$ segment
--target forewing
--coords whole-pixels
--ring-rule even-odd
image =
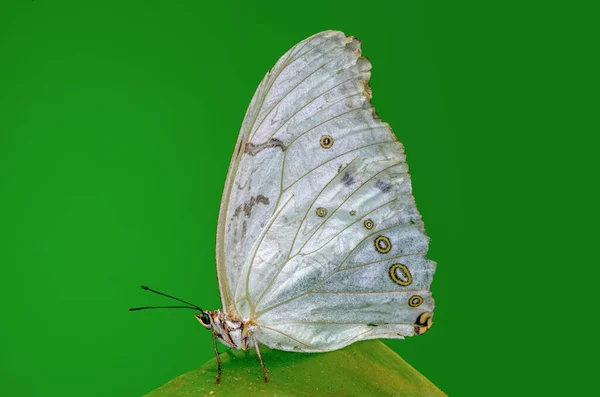
[[[380,337],[398,337],[421,332],[429,326],[423,313],[431,313],[434,305],[428,288],[436,265],[424,258],[429,243],[413,198],[403,149],[387,124],[380,121],[370,104],[370,62],[360,55],[359,41],[340,32],[327,31],[316,35],[300,43],[283,56],[259,86],[245,119],[229,173],[221,210],[217,245],[219,276],[225,306],[230,310],[257,323],[257,336],[261,342],[275,348],[317,351],[332,350],[361,339]]]

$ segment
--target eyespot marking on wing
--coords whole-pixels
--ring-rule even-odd
[[[334,142],[333,137],[332,137],[329,135],[323,135],[320,140],[320,144],[323,148],[328,149],[332,147]]]
[[[348,213],[352,216],[356,215],[356,210],[352,210]]]
[[[418,317],[415,323],[415,327],[414,327],[416,335],[420,335],[426,332],[433,325],[432,318],[431,314],[428,312],[424,312]]]
[[[390,241],[388,237],[382,236],[380,236],[375,239],[374,243],[375,247],[378,252],[383,254],[387,253],[391,250],[392,246]]]
[[[433,323],[432,322],[432,317],[430,313],[428,312],[421,314],[419,320],[421,324],[422,325],[426,325],[427,327],[431,327]]]
[[[316,214],[320,217],[325,217],[327,215],[327,211],[324,207],[320,207],[316,209]]]
[[[370,219],[366,219],[363,224],[366,229],[371,230],[374,226],[374,222]]]
[[[409,286],[412,282],[412,276],[408,268],[402,264],[398,263],[390,266],[389,274],[392,280],[398,284],[402,286]],[[416,296],[410,297],[409,304],[413,300]],[[422,304],[422,298],[421,301]]]
[[[417,295],[414,295],[410,297],[408,302],[410,307],[416,307],[420,306],[423,302],[423,298],[422,297]]]

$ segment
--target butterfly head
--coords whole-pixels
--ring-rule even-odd
[[[208,311],[204,311],[200,314],[195,314],[195,318],[207,329],[211,329],[213,328],[213,324],[212,313]]]
[[[142,289],[186,304],[187,305],[165,306],[147,306],[128,309],[134,311],[145,309],[191,309],[201,313],[194,314],[195,317],[205,329],[213,330],[214,335],[230,347],[242,348],[244,349],[251,345],[248,340],[249,334],[253,329],[251,326],[246,327],[247,324],[239,320],[230,318],[228,315],[220,310],[208,311],[202,309],[198,306],[182,299],[160,292],[142,285]],[[242,328],[246,329],[246,333],[242,335]]]

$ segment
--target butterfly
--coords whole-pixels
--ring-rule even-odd
[[[273,349],[300,352],[325,352],[338,349],[358,341],[377,338],[398,338],[423,334],[431,327],[434,307],[430,286],[436,267],[436,263],[425,258],[430,243],[414,200],[403,147],[387,124],[380,120],[370,102],[372,96],[369,84],[371,63],[361,55],[360,41],[339,31],[325,31],[300,42],[283,55],[260,83],[246,113],[230,164],[220,207],[216,244],[217,274],[223,309],[208,311],[190,303],[147,287],[143,288],[187,304],[167,307],[197,309],[196,318],[212,335],[218,365],[217,384],[221,377],[221,365],[216,340],[230,347],[245,350],[255,347],[267,382],[268,373],[259,350],[259,343]]]

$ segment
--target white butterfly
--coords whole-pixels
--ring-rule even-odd
[[[425,258],[429,241],[414,201],[403,147],[386,123],[379,119],[370,103],[370,62],[361,56],[360,41],[337,31],[325,31],[304,40],[285,53],[261,82],[248,108],[230,165],[221,204],[217,235],[217,271],[223,309],[195,314],[199,322],[212,332],[218,363],[217,383],[222,372],[215,339],[230,347],[245,349],[255,346],[267,380],[267,374],[258,347],[259,343],[274,349],[302,352],[324,352],[339,349],[356,341],[378,338],[401,338],[424,333],[432,324],[434,301],[429,290],[436,265]]]

